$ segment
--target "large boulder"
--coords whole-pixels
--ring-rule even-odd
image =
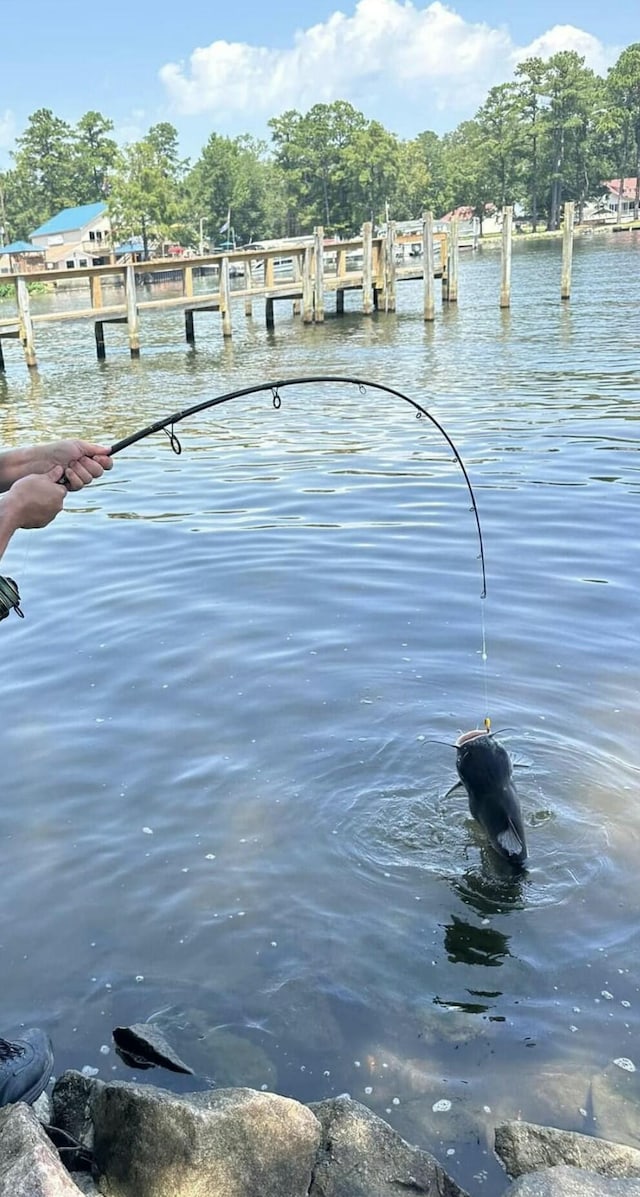
[[[466,1197],[465,1193],[446,1173],[430,1154],[408,1144],[386,1123],[366,1107],[351,1099],[339,1098],[312,1104],[310,1108],[322,1124],[322,1144],[308,1197],[407,1197],[407,1193],[443,1197]]]
[[[60,1161],[60,1157],[43,1130],[33,1111],[25,1104],[19,1103],[0,1108],[0,1197],[80,1197],[81,1193]]]
[[[224,1089],[178,1096],[152,1086],[92,1080],[88,1090],[84,1076],[66,1073],[53,1090],[55,1124],[77,1137],[80,1129],[88,1142],[86,1112],[92,1125],[93,1152],[100,1191],[107,1197],[247,1197],[256,1193],[263,1197],[303,1197],[309,1192],[321,1131],[319,1122],[309,1109],[294,1101],[275,1094],[247,1089]],[[72,1115],[64,1124],[65,1110]],[[61,1084],[64,1104],[59,1102]]]
[[[502,1197],[640,1197],[640,1179],[631,1178],[621,1179],[605,1178],[600,1174],[569,1166],[562,1165],[526,1175],[521,1177],[508,1187]]]
[[[606,1177],[640,1177],[640,1150],[629,1146],[577,1133],[520,1121],[510,1121],[497,1126],[495,1132],[495,1149],[510,1176],[514,1177],[562,1164],[586,1169]]]

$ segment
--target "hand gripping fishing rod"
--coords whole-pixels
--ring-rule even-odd
[[[179,455],[182,451],[182,446],[174,430],[175,425],[202,411],[222,405],[234,399],[265,392],[271,392],[273,405],[278,410],[281,405],[280,391],[288,387],[312,384],[338,383],[357,386],[362,394],[371,389],[399,398],[414,407],[418,418],[425,416],[437,429],[448,443],[463,474],[470,497],[475,520],[479,545],[479,558],[481,563],[482,583],[481,599],[485,599],[487,592],[485,556],[482,532],[477,504],[469,476],[461,456],[452,439],[436,418],[420,403],[395,388],[373,381],[356,377],[326,374],[286,378],[252,385],[232,391],[183,409],[158,420],[135,433],[116,442],[109,450],[110,455],[114,455],[143,439],[159,431],[164,431],[168,436],[172,450]]]

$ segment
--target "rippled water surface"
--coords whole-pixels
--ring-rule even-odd
[[[46,532],[18,534],[2,564],[20,585],[26,619],[3,622],[1,873],[2,1026],[39,1022],[54,1036],[57,1070],[89,1064],[105,1076],[132,1076],[108,1045],[115,1024],[154,1018],[203,1079],[268,1087],[309,1101],[348,1091],[431,1151],[472,1191],[498,1192],[504,1181],[490,1151],[495,1121],[515,1116],[598,1132],[591,1085],[619,1056],[636,1059],[639,1027],[640,673],[639,241],[622,235],[577,242],[571,304],[558,301],[560,244],[516,247],[512,312],[499,312],[499,255],[488,251],[461,260],[460,303],[424,326],[419,283],[399,284],[397,314],[363,319],[352,294],[347,316],[305,329],[279,304],[274,334],[234,311],[234,340],[224,346],[216,314],[196,315],[196,352],[185,347],[180,314],[143,316],[141,361],[131,363],[122,326],[107,329],[108,361],[96,364],[90,325],[38,328],[39,374],[29,380],[16,343],[6,345],[0,404],[4,444],[69,433],[113,442],[164,413],[263,379],[323,372],[357,374],[398,388],[428,406],[458,444],[476,491],[487,553],[488,595],[483,605],[475,529],[463,478],[437,431],[400,401],[345,386],[291,387],[276,412],[268,394],[235,401],[183,424],[180,458],[161,434],[121,453],[108,480],[68,499],[63,516]],[[484,717],[486,707],[514,758],[532,858],[526,875],[514,879],[491,855],[455,782],[453,740]],[[488,657],[485,678],[481,658],[483,609]],[[614,1068],[634,1097],[636,1077]],[[176,1088],[175,1076],[155,1073],[152,1080]]]

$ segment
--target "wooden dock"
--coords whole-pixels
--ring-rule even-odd
[[[234,307],[242,302],[247,317],[252,317],[254,304],[263,303],[267,329],[274,328],[276,302],[290,302],[305,325],[324,321],[326,296],[335,295],[335,313],[343,314],[345,291],[356,290],[362,292],[362,312],[366,317],[376,311],[395,312],[397,283],[410,279],[424,279],[424,319],[433,320],[434,278],[442,279],[444,301],[455,302],[457,295],[457,230],[453,221],[450,235],[434,231],[431,214],[425,213],[421,232],[399,235],[391,222],[383,236],[374,235],[371,223],[364,224],[360,237],[345,241],[326,240],[322,227],[315,228],[313,236],[267,248],[255,247],[186,259],[160,259],[144,262],[78,268],[54,275],[49,271],[2,275],[2,281],[15,284],[16,315],[0,317],[0,370],[4,370],[3,339],[18,339],[28,368],[37,368],[36,331],[42,325],[82,322],[94,324],[97,359],[106,358],[105,327],[112,323],[127,323],[130,354],[135,358],[141,353],[141,317],[154,311],[183,311],[187,343],[195,344],[195,313],[220,312],[222,336],[232,337]],[[63,283],[80,281],[78,306],[71,310],[32,314],[27,282]],[[141,299],[139,286],[168,276],[178,274],[179,296]],[[103,302],[103,289],[122,293],[116,302]],[[195,289],[197,276],[206,285],[211,274],[212,290]],[[85,303],[80,303],[81,280],[88,280]]]

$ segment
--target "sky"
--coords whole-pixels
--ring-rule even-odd
[[[623,47],[640,38],[640,8],[627,0],[490,0],[454,0],[449,5],[437,0],[305,0],[297,5],[285,0],[190,0],[184,5],[156,0],[111,0],[107,6],[72,0],[29,0],[23,24],[5,17],[0,45],[0,167],[10,165],[9,152],[32,112],[44,106],[72,124],[91,108],[112,119],[119,143],[135,140],[160,120],[176,125],[183,154],[195,160],[210,134],[268,136],[267,120],[292,107],[305,112],[313,103],[345,99],[401,137],[410,137],[427,128],[443,133],[474,114],[491,86],[510,79],[515,63],[534,53],[543,57],[562,49],[576,49],[597,72],[605,73]],[[0,0],[0,15],[9,8],[11,0]]]

